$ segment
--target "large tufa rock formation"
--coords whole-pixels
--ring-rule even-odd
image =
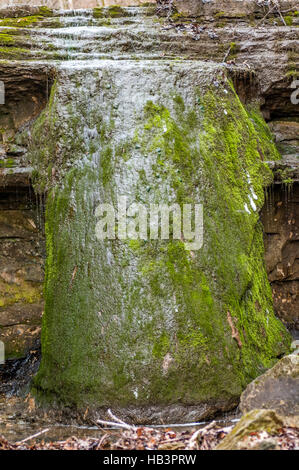
[[[253,110],[247,114],[219,67],[189,62],[186,74],[186,64],[99,62],[95,71],[87,67],[61,68],[47,109],[34,126],[31,156],[38,171],[40,184],[49,188],[46,217],[47,246],[46,303],[43,331],[43,361],[34,385],[41,395],[80,405],[124,407],[135,421],[149,419],[152,415],[183,419],[189,414],[195,419],[220,409],[227,409],[235,404],[244,385],[272,363],[274,357],[285,351],[287,337],[280,322],[274,317],[270,290],[263,263],[263,242],[258,210],[264,203],[263,186],[271,176],[258,151],[275,158],[273,143],[263,138],[250,119],[259,119]],[[204,244],[201,250],[190,252],[182,241],[96,240],[96,209],[101,202],[116,205],[120,195],[128,197],[128,205],[139,201],[148,207],[151,203],[202,203],[204,210]],[[222,77],[220,86],[213,85],[215,73]],[[55,169],[55,186],[49,176],[49,167]],[[44,159],[40,159],[40,145],[44,148]]]
[[[136,422],[146,421],[198,419],[235,406],[243,388],[288,349],[289,337],[281,322],[274,316],[271,294],[263,260],[264,248],[259,212],[264,203],[264,188],[273,178],[266,160],[275,161],[279,156],[256,103],[241,103],[229,78],[231,74],[251,80],[253,74],[242,68],[235,71],[217,63],[174,59],[198,56],[199,46],[191,36],[185,39],[175,30],[165,31],[150,16],[150,10],[144,8],[136,19],[136,9],[118,10],[116,17],[106,10],[97,10],[79,17],[68,16],[22,19],[11,23],[19,33],[13,38],[22,49],[4,47],[3,58],[27,59],[26,65],[36,72],[45,66],[55,79],[47,106],[30,129],[28,161],[34,168],[34,184],[36,191],[47,193],[46,212],[47,255],[45,289],[45,313],[43,321],[43,360],[34,384],[34,393],[42,401],[102,411],[111,406]],[[96,233],[99,203],[117,204],[119,196],[126,196],[129,204],[139,202],[147,207],[152,203],[204,204],[204,242],[201,250],[190,250],[183,237],[179,240],[97,240]],[[99,27],[85,34],[77,25],[82,23]],[[40,25],[55,26],[50,38]],[[0,67],[8,73],[10,66],[4,61]],[[205,55],[213,48],[213,41],[206,46]],[[10,68],[25,66],[22,60]]]

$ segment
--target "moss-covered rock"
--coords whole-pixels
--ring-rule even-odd
[[[277,415],[275,411],[270,409],[265,410],[263,409],[255,409],[244,415],[238,424],[234,428],[217,447],[216,450],[240,450],[246,448],[246,440],[252,433],[265,432],[270,435],[275,435],[284,425],[284,419]]]
[[[102,7],[98,7],[94,8],[93,13],[94,18],[118,18],[126,15],[125,11],[121,6],[117,5],[116,5],[111,6],[106,8]]]
[[[235,406],[245,385],[273,364],[278,356],[288,350],[289,337],[281,322],[274,316],[271,293],[263,261],[264,250],[259,212],[264,202],[264,188],[273,178],[265,161],[280,158],[257,108],[245,109],[222,71],[211,65],[178,61],[174,63],[127,63],[103,62],[99,70],[65,68],[57,78],[47,109],[36,122],[32,134],[31,158],[36,170],[35,188],[48,191],[46,219],[47,253],[45,292],[46,304],[42,333],[43,353],[42,364],[34,383],[34,393],[40,400],[97,409],[111,406],[126,410],[128,415],[137,422],[153,417],[195,419]],[[190,250],[183,240],[96,240],[96,209],[100,202],[116,205],[119,195],[128,197],[128,203],[157,204],[203,204],[204,222],[204,241],[201,250]]]

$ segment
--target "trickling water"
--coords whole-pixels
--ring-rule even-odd
[[[153,9],[148,7],[126,7],[121,10],[121,16],[117,17],[111,16],[108,9],[103,9],[101,18],[96,18],[92,10],[66,10],[56,11],[54,16],[43,20],[37,27],[19,28],[18,39],[23,50],[28,49],[26,57],[41,60],[88,60],[102,58],[109,58],[125,60],[133,56],[139,59],[145,58],[150,59],[165,57],[173,58],[178,56],[183,57],[192,53],[193,42],[192,38],[184,37],[184,45],[177,40],[182,34],[171,30],[164,30],[153,14]],[[13,28],[7,27],[5,29],[13,32]],[[185,44],[189,45],[188,52]]]

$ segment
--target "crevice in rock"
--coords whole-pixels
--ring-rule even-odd
[[[241,101],[245,105],[253,101],[258,96],[259,90],[259,85],[257,77],[253,70],[247,70],[243,68],[237,68],[229,70],[229,74],[232,80],[235,90]]]
[[[277,315],[295,336],[299,328],[299,229],[298,225],[299,207],[299,167],[298,163],[299,139],[299,112],[298,107],[292,99],[292,77],[290,76],[273,83],[263,94],[261,110],[273,135],[278,149],[283,159],[272,162],[268,162],[274,174],[274,182],[266,191],[266,202],[261,214],[264,227],[265,257],[266,267],[272,290],[275,311]]]

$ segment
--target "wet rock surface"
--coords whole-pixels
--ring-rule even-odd
[[[28,394],[32,379],[34,375],[37,372],[40,362],[41,353],[40,348],[40,340],[38,336],[35,342],[31,342],[31,348],[24,357],[17,359],[7,359],[3,365],[0,365],[0,393],[2,406],[5,402],[5,397],[19,396],[23,401],[26,394]]]
[[[17,6],[19,11],[21,5],[23,7],[23,11],[28,12],[34,12],[39,11],[40,4],[49,8],[60,9],[82,9],[98,7],[106,7],[112,5],[130,6],[130,5],[134,6],[142,4],[155,3],[155,0],[148,0],[144,1],[140,0],[118,0],[118,3],[114,0],[0,0],[0,7],[5,7],[10,6],[9,11],[13,10],[13,6]]]

